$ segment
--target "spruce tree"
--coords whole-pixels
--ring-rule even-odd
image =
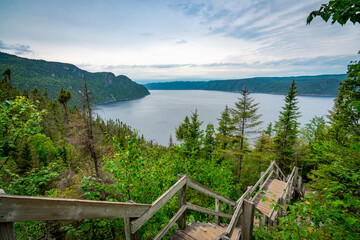
[[[61,89],[58,97],[58,100],[63,107],[64,108],[65,118],[66,123],[68,123],[68,119],[67,106],[67,102],[71,99],[71,95],[70,91],[66,90],[65,91],[62,87]]]
[[[300,115],[297,98],[297,91],[295,83],[295,80],[293,80],[288,93],[285,97],[285,105],[280,113],[279,120],[275,124],[275,138],[274,136],[275,147],[277,151],[278,158],[277,162],[280,168],[285,171],[290,170],[292,166],[298,164],[294,160],[294,148],[296,141],[298,132],[298,128],[299,124],[297,120]]]
[[[234,153],[238,155],[239,161],[239,183],[241,180],[241,175],[242,163],[245,153],[245,142],[248,137],[259,132],[259,129],[256,128],[263,122],[258,119],[263,115],[257,114],[258,108],[258,103],[254,103],[254,99],[250,97],[250,93],[246,85],[241,92],[241,96],[235,104],[235,107],[231,109],[232,121],[233,129],[234,127],[233,135],[238,139],[239,145],[238,149]]]
[[[348,66],[348,74],[347,79],[340,83],[339,92],[337,96],[334,101],[334,106],[328,117],[331,121],[331,125],[330,132],[338,142],[344,146],[352,142],[358,142],[360,139],[360,112],[357,108],[355,103],[360,101],[360,62],[356,62]]]
[[[233,142],[233,138],[232,134],[234,130],[234,126],[232,124],[230,108],[226,105],[226,106],[223,112],[221,112],[221,116],[218,120],[218,129],[217,127],[218,133],[217,132],[216,135],[217,142],[219,143],[220,147],[223,151],[227,150],[229,145]]]

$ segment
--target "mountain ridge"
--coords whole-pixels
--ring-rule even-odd
[[[81,106],[81,92],[83,88],[84,77],[87,81],[89,90],[92,92],[93,99],[95,104],[107,103],[108,102],[130,100],[141,98],[151,93],[142,85],[134,82],[125,75],[116,75],[110,72],[89,72],[69,63],[65,63],[41,60],[30,59],[0,52],[0,71],[3,72],[6,68],[10,68],[12,72],[12,84],[22,90],[28,91],[37,88],[43,92],[46,88],[51,99],[56,99],[61,89],[62,88],[71,92],[72,97],[69,103],[71,105]]]
[[[251,92],[258,93],[281,94],[285,94],[287,93],[292,80],[295,79],[299,95],[308,96],[336,96],[338,87],[340,82],[346,79],[347,74],[326,74],[322,75],[302,76],[280,77],[260,77],[237,79],[220,80],[198,81],[182,81],[166,82],[148,83],[143,85],[149,90],[210,90],[215,91],[238,92],[242,90],[244,86],[247,86]]]

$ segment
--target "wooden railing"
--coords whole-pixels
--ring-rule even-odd
[[[185,175],[179,174],[177,182],[155,201],[151,204],[144,204],[132,203],[82,200],[19,196],[0,194],[0,239],[16,239],[13,227],[13,222],[20,221],[57,220],[72,220],[102,218],[124,218],[125,228],[125,236],[126,240],[132,240],[139,239],[138,230],[177,193],[178,201],[178,210],[163,229],[156,235],[154,239],[161,239],[177,221],[179,228],[184,229],[186,226],[186,210],[190,210],[208,214],[215,216],[215,223],[220,224],[220,217],[230,218],[230,222],[225,232],[215,239],[230,239],[240,219],[241,227],[241,235],[242,239],[250,239],[252,234],[254,215],[255,210],[253,201],[262,190],[265,185],[274,174],[280,180],[287,181],[285,191],[278,201],[278,204],[282,204],[284,200],[291,196],[295,188],[303,191],[302,179],[298,175],[298,169],[295,167],[287,179],[275,162],[272,162],[265,172],[261,173],[261,176],[254,186],[250,186],[247,190],[236,202],[208,188]],[[209,209],[187,202],[186,197],[186,192],[187,186],[191,188],[215,199],[215,210]],[[230,213],[221,212],[221,202],[229,204]],[[273,220],[279,215],[279,212],[270,212]],[[234,212],[231,211],[235,208]]]
[[[127,240],[138,239],[137,231],[163,206],[177,193],[178,195],[178,211],[165,227],[162,229],[154,239],[161,239],[178,219],[180,228],[185,228],[186,224],[186,210],[191,210],[213,215],[215,216],[215,223],[220,224],[220,217],[231,218],[233,214],[221,212],[221,201],[228,204],[232,207],[236,206],[236,202],[210,189],[190,178],[184,175],[178,174],[178,181],[152,204],[146,204],[115,202],[68,199],[19,196],[0,194],[0,239],[16,239],[13,227],[13,222],[20,221],[59,220],[72,220],[102,218],[124,218],[125,226],[125,236]],[[215,210],[209,209],[186,202],[186,188],[187,186],[205,194],[211,197],[215,198]]]

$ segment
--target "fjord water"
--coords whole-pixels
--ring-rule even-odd
[[[104,119],[118,119],[135,129],[139,130],[147,140],[152,140],[162,145],[167,146],[169,142],[170,133],[175,141],[175,128],[184,120],[185,116],[190,114],[197,109],[199,115],[199,119],[204,122],[203,127],[204,129],[209,122],[213,124],[217,127],[217,119],[226,106],[233,107],[241,93],[236,93],[213,91],[187,90],[152,90],[150,95],[138,100],[116,102],[97,106],[96,113]],[[316,97],[300,96],[298,97],[301,116],[299,120],[302,126],[307,123],[315,116],[325,116],[332,107],[334,98],[330,97]],[[262,114],[261,120],[264,121],[263,128],[269,123],[278,120],[279,113],[285,104],[283,95],[278,95],[254,93],[249,96],[255,99],[254,103],[259,103],[259,108],[258,113]]]

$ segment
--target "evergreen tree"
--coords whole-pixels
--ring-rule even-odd
[[[257,114],[258,108],[258,103],[253,103],[254,99],[250,97],[250,93],[246,85],[241,92],[241,96],[235,104],[235,108],[231,109],[232,120],[232,124],[234,129],[234,135],[238,140],[239,144],[239,148],[235,152],[239,157],[239,183],[241,179],[241,174],[242,162],[244,157],[245,151],[245,140],[250,136],[260,131],[256,128],[263,122],[258,120],[263,115]]]
[[[338,96],[334,99],[334,106],[328,117],[331,121],[331,125],[330,132],[340,144],[345,145],[351,142],[359,141],[360,131],[360,112],[353,103],[359,101],[360,101],[360,79],[359,75],[360,71],[360,62],[356,62],[348,66],[348,75],[347,79],[343,81],[340,85]]]
[[[184,143],[184,147],[185,153],[193,155],[198,155],[200,152],[201,147],[204,133],[200,128],[203,122],[198,120],[198,114],[196,109],[192,114],[190,118],[190,120],[188,116],[185,117],[184,122],[180,124],[178,128],[176,128],[176,137],[178,141],[183,141]]]
[[[62,87],[61,89],[58,97],[58,100],[63,107],[64,108],[65,118],[66,123],[68,123],[68,119],[67,106],[67,102],[70,101],[71,97],[71,95],[70,91],[66,90],[65,91]]]
[[[2,74],[3,80],[5,82],[10,84],[11,86],[11,76],[12,72],[10,68],[6,68]]]
[[[298,104],[297,98],[297,92],[295,82],[295,80],[293,80],[290,88],[288,93],[285,98],[285,105],[280,113],[279,120],[275,124],[275,134],[274,141],[278,156],[278,163],[279,167],[285,171],[289,170],[294,164],[297,165],[297,163],[293,161],[294,148],[296,141],[298,132],[298,128],[299,124],[297,120],[300,115]]]
[[[220,145],[220,148],[224,151],[228,149],[228,147],[233,141],[234,140],[232,134],[234,130],[234,126],[232,124],[231,117],[231,113],[229,108],[226,104],[226,106],[223,112],[221,112],[221,116],[218,120],[218,129],[217,127],[218,133],[216,134],[216,138]]]
[[[92,106],[92,102],[91,93],[87,86],[87,82],[85,78],[84,79],[84,89],[83,96],[84,98],[83,115],[86,125],[86,130],[87,134],[86,143],[87,148],[90,153],[91,158],[93,159],[95,170],[96,177],[97,177],[101,176],[99,174],[98,159],[95,148],[95,139],[93,133],[93,127]]]
[[[210,123],[210,124],[207,125],[205,132],[205,134],[203,142],[203,151],[205,154],[206,158],[210,158],[213,151],[214,151],[215,147],[215,140],[214,135],[215,131],[214,129],[214,125]]]
[[[263,132],[266,134],[271,137],[273,134],[274,129],[273,128],[272,122],[270,122],[267,127],[265,131]]]

